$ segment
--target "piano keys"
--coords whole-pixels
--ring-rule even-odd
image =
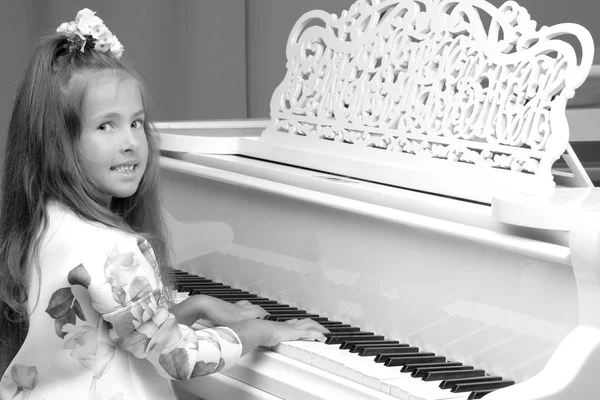
[[[266,319],[277,321],[283,321],[293,318],[310,318],[319,322],[330,330],[325,343],[311,342],[285,342],[271,348],[271,350],[311,366],[361,384],[369,388],[387,394],[395,393],[395,397],[406,398],[429,400],[438,399],[479,399],[497,389],[512,385],[515,381],[505,380],[497,376],[490,376],[482,370],[426,352],[375,333],[362,331],[359,327],[354,327],[339,321],[332,321],[327,318],[238,289],[181,271],[174,270],[172,276],[178,291],[174,296],[179,302],[189,295],[202,294],[212,296],[231,302],[245,300],[261,306],[270,314]],[[412,377],[428,383],[413,383]]]

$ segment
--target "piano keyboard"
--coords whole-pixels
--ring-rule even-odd
[[[455,361],[448,360],[443,356],[421,350],[408,344],[387,338],[374,332],[366,332],[356,327],[315,314],[266,298],[179,270],[173,270],[172,276],[177,292],[175,302],[181,301],[190,295],[205,294],[231,302],[246,300],[263,308],[270,314],[266,319],[280,321],[296,318],[310,318],[318,322],[330,330],[325,343],[306,341],[284,342],[269,349],[285,356],[397,398],[413,400],[479,399],[495,390],[512,385],[513,381],[505,380],[498,376],[490,376],[483,370]]]

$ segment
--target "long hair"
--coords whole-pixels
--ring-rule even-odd
[[[135,193],[127,198],[113,198],[108,209],[100,200],[102,195],[82,167],[79,140],[82,128],[81,109],[86,86],[72,91],[71,84],[77,74],[111,71],[124,76],[133,76],[140,86],[145,109],[148,103],[141,77],[131,64],[106,53],[95,51],[88,43],[84,52],[73,50],[65,37],[55,35],[44,39],[37,45],[18,88],[8,131],[4,163],[0,211],[0,313],[0,374],[4,371],[22,344],[27,333],[28,265],[40,266],[36,262],[39,243],[48,221],[46,206],[49,200],[56,200],[69,208],[81,218],[108,226],[143,235],[151,243],[161,267],[161,279],[168,286],[168,268],[171,264],[167,232],[160,204],[158,182],[159,172],[157,134],[146,116],[144,124],[149,151],[146,170]]]

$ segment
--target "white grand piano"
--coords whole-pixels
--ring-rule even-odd
[[[328,343],[293,341],[247,354],[237,365],[221,373],[176,384],[180,397],[212,399],[436,399],[584,400],[600,398],[600,191],[593,186],[598,174],[593,163],[586,169],[573,148],[584,149],[600,119],[595,110],[568,110],[567,102],[588,77],[600,75],[592,65],[594,46],[588,30],[571,23],[538,28],[525,9],[510,1],[498,9],[482,0],[360,0],[338,16],[312,10],[293,26],[287,45],[287,74],[272,96],[270,120],[170,122],[156,123],[162,138],[163,198],[171,220],[180,276],[198,276],[223,289],[262,299],[276,317],[295,310],[342,326]],[[569,35],[578,42],[579,52],[560,38]]]

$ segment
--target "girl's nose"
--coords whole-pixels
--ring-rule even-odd
[[[125,128],[123,143],[123,150],[127,152],[135,152],[140,148],[141,139],[139,136],[144,134],[142,130],[132,128],[129,126]]]

